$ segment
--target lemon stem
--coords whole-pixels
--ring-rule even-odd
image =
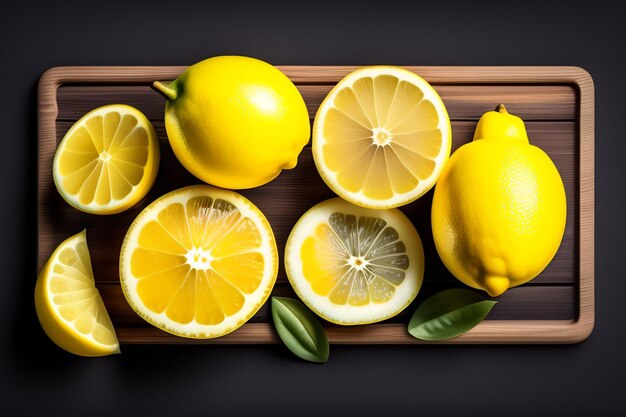
[[[175,100],[177,97],[177,92],[176,90],[171,88],[167,85],[159,81],[154,81],[153,86],[156,90],[171,100]]]
[[[508,112],[504,104],[500,104],[496,107],[495,111],[496,111],[502,114],[508,114]]]

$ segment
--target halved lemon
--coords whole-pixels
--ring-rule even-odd
[[[421,287],[424,271],[424,255],[420,237],[410,220],[398,209],[383,210],[369,209],[354,205],[339,198],[334,198],[315,205],[300,218],[291,232],[286,244],[285,255],[285,266],[288,277],[296,293],[311,310],[330,322],[345,325],[374,323],[397,315],[413,301]]]
[[[113,104],[97,108],[86,114],[73,125],[64,136],[56,151],[53,163],[53,176],[56,187],[66,202],[81,211],[97,214],[112,214],[121,212],[133,206],[145,197],[153,184],[157,174],[159,163],[159,147],[157,134],[149,120],[138,109],[122,104]]]
[[[340,196],[357,205],[372,208],[389,208],[401,206],[417,199],[431,189],[437,180],[450,154],[451,144],[451,129],[449,117],[443,102],[431,85],[414,73],[398,67],[386,66],[363,67],[349,74],[334,87],[319,107],[314,123],[312,137],[313,156],[320,175],[331,189]]]
[[[176,335],[192,338],[213,338],[232,332],[252,317],[268,298],[275,282],[278,268],[277,248],[271,227],[261,211],[248,200],[235,192],[203,185],[197,185],[176,190],[157,199],[140,213],[130,227],[122,245],[120,260],[120,276],[124,295],[135,312],[154,326]]]
[[[51,340],[64,349],[72,353],[83,356],[101,356],[120,353],[119,345],[114,328],[102,299],[95,285],[86,238],[86,230],[67,239],[58,246],[45,264],[38,277],[35,289],[35,303],[37,315],[44,330]]]

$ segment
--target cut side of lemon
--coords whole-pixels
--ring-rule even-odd
[[[173,191],[156,200],[142,211],[131,225],[123,242],[120,257],[120,278],[125,297],[136,313],[154,326],[176,335],[192,338],[213,338],[232,332],[251,318],[269,297],[277,276],[278,258],[275,240],[270,224],[256,206],[238,193],[203,185],[197,185]]]
[[[138,109],[122,104],[113,104],[97,108],[86,114],[69,129],[57,148],[53,163],[53,177],[57,189],[67,203],[82,211],[95,214],[115,214],[130,208],[143,199],[153,185],[158,170],[160,153],[157,134],[149,120]]]
[[[399,209],[381,210],[369,209],[354,205],[339,198],[334,198],[318,204],[307,211],[296,224],[287,240],[285,252],[285,266],[288,277],[296,293],[309,308],[323,318],[336,324],[351,325],[374,323],[397,315],[413,301],[421,287],[424,271],[424,257],[422,244],[418,233],[408,218]]]
[[[44,330],[51,340],[64,349],[72,353],[83,356],[101,356],[120,353],[119,345],[114,328],[102,299],[95,285],[86,238],[86,232],[82,231],[66,240],[57,247],[44,266],[38,277],[35,289],[35,303],[37,315]]]
[[[451,146],[451,126],[447,111],[440,97],[430,84],[414,73],[398,67],[387,66],[363,67],[351,73],[339,82],[330,92],[320,106],[315,118],[312,136],[312,147],[315,163],[322,178],[335,193],[354,204],[371,208],[393,208],[409,203],[420,197],[434,186],[450,154]]]

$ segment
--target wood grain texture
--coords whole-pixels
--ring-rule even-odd
[[[594,273],[595,246],[594,239],[595,235],[594,226],[595,201],[594,194],[595,164],[594,154],[595,138],[595,98],[593,80],[587,72],[580,70],[575,80],[575,84],[578,88],[579,102],[579,143],[580,155],[579,159],[580,179],[578,203],[579,207],[579,250],[581,255],[579,259],[579,317],[576,323],[579,340],[584,340],[590,335],[593,329],[595,320],[594,304],[595,300],[594,288],[595,282]]]
[[[526,121],[541,120],[576,120],[576,92],[572,86],[564,85],[531,86],[527,85],[518,86],[504,85],[435,85],[434,86],[444,102],[452,120],[478,120],[484,112],[491,110],[501,102],[506,103],[510,112],[517,115]],[[135,86],[111,85],[94,86],[81,84],[60,86],[57,96],[59,111],[57,119],[75,121],[93,108],[112,103],[125,103],[138,108],[151,120],[163,120],[164,104],[163,97],[148,85]],[[297,87],[305,99],[311,120],[313,119],[319,106],[334,84],[298,84]]]
[[[164,101],[150,87],[151,81],[174,79],[186,67],[58,67],[45,72],[39,83],[39,132],[38,269],[61,240],[86,227],[97,282],[122,343],[275,343],[278,339],[268,322],[267,305],[246,325],[227,336],[207,341],[195,341],[170,335],[148,325],[131,311],[121,293],[117,269],[119,250],[125,231],[139,211],[155,198],[178,187],[199,182],[182,168],[170,150],[162,120]],[[592,79],[585,71],[575,67],[406,67],[431,82],[443,98],[452,120],[453,149],[471,140],[476,120],[485,112],[501,102],[525,120],[531,142],[545,150],[554,161],[564,180],[568,206],[568,217],[564,239],[555,260],[532,282],[507,292],[487,320],[466,334],[447,343],[572,343],[585,339],[593,329],[594,283],[594,182],[594,104]],[[160,139],[162,159],[159,176],[149,195],[137,207],[115,216],[93,216],[73,210],[58,195],[51,178],[52,160],[57,144],[75,120],[97,106],[116,102],[134,105],[152,119]],[[301,214],[314,204],[334,195],[317,175],[309,149],[304,149],[296,169],[285,172],[267,186],[242,192],[263,210],[273,226],[281,253],[290,228]],[[439,260],[433,247],[429,221],[432,192],[403,209],[415,224],[423,240],[428,261],[424,287],[416,302],[435,290],[459,285]],[[356,67],[313,67],[281,66],[281,70],[287,74],[301,91],[312,118],[321,102],[332,86]],[[366,326],[340,327],[327,324],[329,339],[334,343],[420,343],[406,334],[404,318],[411,308],[402,315],[385,323]],[[281,267],[275,294],[292,292]]]
[[[577,318],[578,310],[572,301],[576,296],[576,286],[524,286],[511,289],[496,299],[497,303],[489,315],[489,320],[573,320]],[[97,287],[101,295],[116,328],[125,327],[145,327],[149,325],[132,310],[125,299],[120,285],[116,283],[98,283]],[[438,283],[426,281],[420,291],[419,295],[412,305],[394,318],[389,319],[384,323],[407,323],[416,307],[428,297],[446,288],[463,288],[460,283]],[[296,294],[289,283],[279,283],[274,287],[273,295],[297,298]],[[271,322],[271,313],[269,303],[267,302],[249,322]],[[321,320],[325,327],[337,327],[331,323]]]
[[[451,340],[436,342],[427,342],[418,340],[410,336],[406,330],[406,324],[378,324],[356,327],[328,327],[324,329],[331,344],[412,344],[416,345],[433,344],[563,344],[578,343],[585,338],[579,321],[565,320],[485,320],[467,333]],[[122,327],[117,329],[117,335],[122,344],[267,344],[280,342],[271,323],[247,323],[234,332],[219,338],[207,340],[187,339],[172,336],[154,327]]]

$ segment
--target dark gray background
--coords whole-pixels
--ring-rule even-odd
[[[289,5],[265,1],[219,5],[170,0],[145,2],[54,3],[2,2],[0,9],[0,120],[0,193],[1,279],[0,298],[0,415],[27,415],[237,415],[458,415],[624,415],[624,333],[626,281],[623,271],[624,251],[624,70],[625,36],[623,13],[597,1],[556,5],[506,0],[476,3],[433,0],[427,3],[382,1],[339,5],[321,2],[295,2]],[[579,345],[565,346],[332,346],[330,361],[322,366],[305,363],[292,357],[282,346],[124,346],[122,356],[88,360],[64,353],[45,337],[35,317],[33,304],[36,240],[36,92],[38,78],[47,68],[60,65],[187,65],[220,53],[251,55],[275,64],[518,65],[576,65],[590,71],[596,85],[596,326],[591,337]]]

